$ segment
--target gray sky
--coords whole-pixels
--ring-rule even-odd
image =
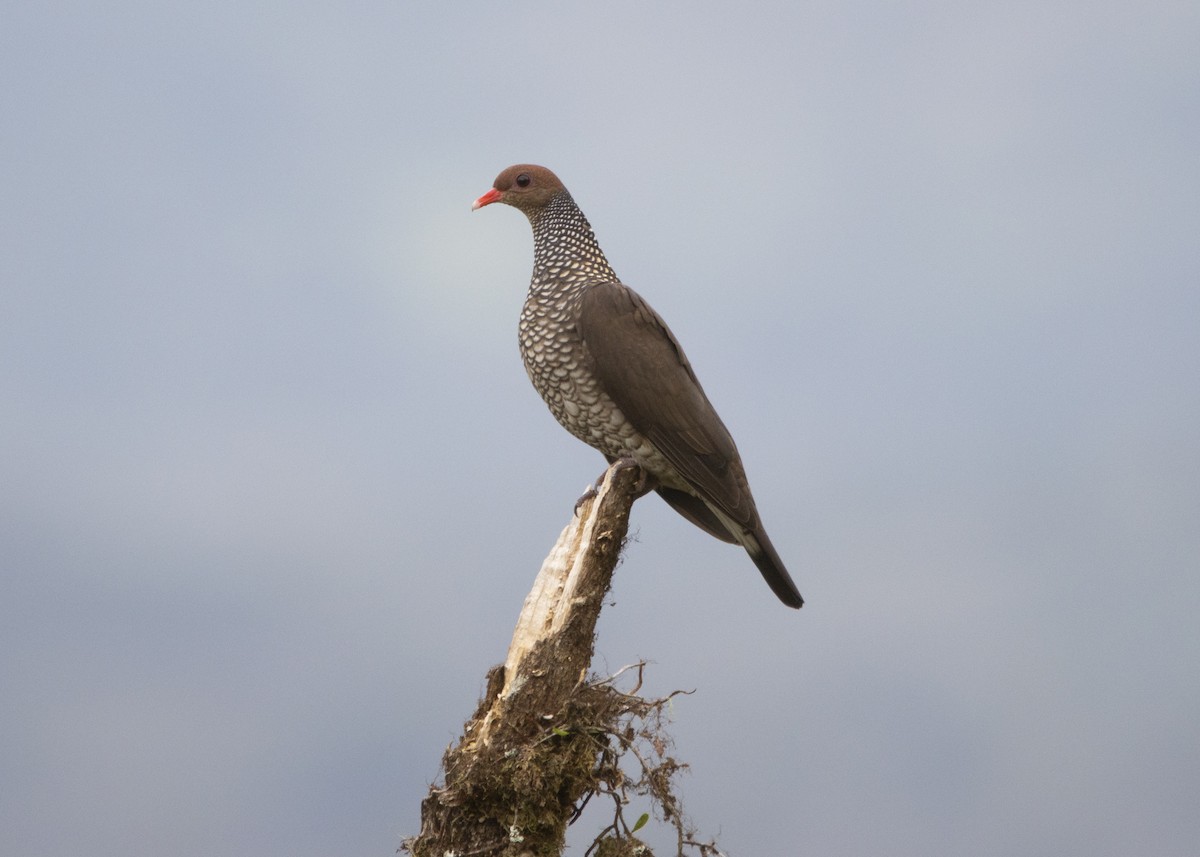
[[[10,3],[0,15],[0,561],[0,853],[26,856],[389,855],[418,825],[419,802],[506,643],[535,571],[602,459],[558,428],[526,380],[516,348],[516,324],[532,260],[528,226],[516,211],[468,207],[511,162],[546,163],[571,187],[617,271],[668,319],[739,444],[767,527],[809,602],[798,614],[779,605],[742,551],[710,539],[651,496],[635,506],[631,543],[601,624],[599,667],[651,659],[647,690],[697,689],[674,704],[677,753],[693,765],[682,790],[696,824],[736,855],[1189,855],[1200,840],[1200,204],[1200,8],[1195,3],[717,4],[278,4]]]

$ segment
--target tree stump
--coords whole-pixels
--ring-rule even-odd
[[[562,854],[566,827],[582,797],[595,793],[608,765],[608,776],[622,777],[610,757],[610,742],[624,715],[648,703],[615,690],[609,682],[588,683],[596,623],[627,533],[629,515],[642,475],[639,467],[617,463],[607,470],[594,497],[583,501],[547,557],[524,604],[504,665],[491,669],[484,698],[465,725],[461,739],[443,757],[444,782],[434,785],[422,804],[421,832],[402,846],[414,856],[547,857]],[[616,839],[632,847],[637,841],[617,833]]]

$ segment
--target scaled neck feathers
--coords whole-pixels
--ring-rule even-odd
[[[587,280],[615,281],[617,277],[596,240],[589,223],[568,192],[564,189],[539,211],[529,213],[534,239],[534,263],[533,284],[569,285]]]

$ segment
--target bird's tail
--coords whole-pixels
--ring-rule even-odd
[[[804,601],[795,584],[762,527],[760,526],[755,533],[748,533],[744,545],[751,558],[772,590],[785,605],[798,609],[803,606]]]
[[[770,587],[785,605],[798,609],[804,604],[803,599],[760,523],[754,531],[749,531],[715,511],[701,499],[685,491],[659,486],[656,490],[676,511],[697,526],[717,538],[730,543],[740,544],[744,547]]]

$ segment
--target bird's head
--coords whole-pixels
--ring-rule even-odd
[[[499,174],[494,183],[493,187],[475,201],[471,210],[476,210],[491,203],[500,202],[510,205],[529,215],[541,210],[559,193],[565,191],[565,187],[555,174],[547,168],[535,165],[522,164],[509,167]]]

